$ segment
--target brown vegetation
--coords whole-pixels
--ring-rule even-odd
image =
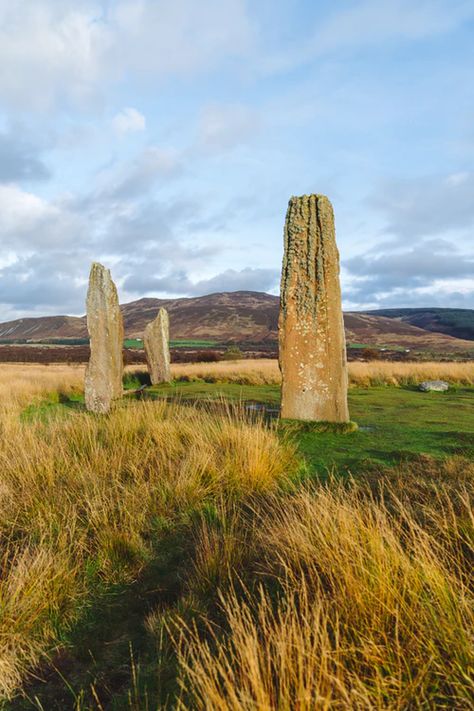
[[[90,350],[89,346],[64,346],[42,345],[0,345],[0,363],[17,363],[21,364],[36,363],[40,363],[45,365],[55,363],[64,363],[73,364],[88,363],[90,356]],[[145,355],[143,351],[135,349],[123,349],[124,364],[142,364],[146,362]]]
[[[449,362],[388,362],[377,361],[368,363],[356,362],[349,363],[349,381],[351,386],[367,387],[373,385],[412,385],[424,380],[439,379],[466,385],[474,384],[474,362],[457,363]],[[200,379],[209,382],[230,382],[259,385],[266,384],[279,384],[281,379],[277,361],[273,359],[259,359],[232,362],[177,364],[172,367],[173,376],[177,379],[186,380]]]

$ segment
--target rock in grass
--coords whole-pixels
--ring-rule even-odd
[[[307,195],[300,197],[292,197],[289,202],[284,231],[284,254],[282,271],[279,328],[280,354],[280,367],[282,374],[282,395],[281,418],[286,419],[347,423],[349,419],[347,396],[348,383],[345,340],[339,277],[339,255],[336,243],[333,209],[329,199],[322,195]]]
[[[120,311],[117,290],[109,271],[99,263],[93,263],[91,267],[87,297],[87,325],[90,338],[90,359],[86,370],[85,381],[85,399],[86,407],[89,411],[105,415],[110,410],[113,400],[122,397],[123,356],[122,351],[124,333],[122,315]]]
[[[446,381],[438,380],[434,380],[432,381],[425,381],[419,384],[419,390],[425,392],[433,391],[442,392],[449,390],[449,385]]]
[[[170,367],[169,334],[169,318],[168,313],[165,308],[160,308],[157,317],[150,323],[146,327],[144,335],[144,346],[150,378],[153,385],[163,383],[170,382],[171,378]]]

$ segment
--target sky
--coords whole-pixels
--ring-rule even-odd
[[[147,296],[180,297],[243,289],[278,293],[286,207],[290,196],[322,192],[331,199],[335,212],[344,308],[352,310],[395,307],[436,306],[474,308],[474,0],[135,0],[0,0],[0,322],[27,316],[83,313],[90,263],[98,260],[111,269],[123,303]]]

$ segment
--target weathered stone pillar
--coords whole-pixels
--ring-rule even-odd
[[[279,325],[279,359],[282,376],[281,418],[335,422],[349,422],[347,399],[347,373],[345,339],[339,278],[339,253],[336,245],[333,209],[328,198],[320,194],[292,198],[289,202],[284,231],[284,253],[281,282],[281,295]]]
[[[122,353],[124,333],[122,315],[120,311],[117,290],[109,271],[98,263],[93,263],[91,267],[87,297],[87,325],[90,338],[90,359],[86,370],[85,383],[85,396],[86,408],[90,411],[104,414],[110,411],[113,400],[122,397],[123,357]]]
[[[149,373],[152,385],[171,381],[170,364],[169,337],[169,320],[168,313],[165,308],[160,308],[157,317],[147,325],[144,334],[144,344]]]

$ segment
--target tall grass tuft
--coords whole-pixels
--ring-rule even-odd
[[[178,623],[177,645],[181,663],[182,709],[258,710],[350,708],[365,709],[446,708],[471,709],[474,678],[472,554],[474,537],[473,516],[469,500],[474,488],[472,478],[455,493],[441,486],[435,501],[425,500],[423,508],[411,509],[402,487],[379,491],[365,485],[331,483],[287,496],[272,496],[257,511],[252,555],[257,584],[244,595],[237,565],[233,580],[221,588],[219,625],[210,616],[205,627]]]
[[[8,697],[75,620],[82,605],[93,595],[95,587],[134,580],[159,544],[162,521],[174,526],[224,494],[230,500],[276,489],[280,481],[296,466],[294,446],[278,438],[274,430],[257,421],[251,423],[230,412],[221,415],[187,407],[170,406],[162,402],[129,402],[117,407],[107,418],[80,412],[31,416],[21,419],[18,414],[26,402],[27,383],[21,382],[15,398],[0,413],[0,547],[0,697]],[[51,387],[48,375],[43,383],[32,383],[30,397]]]

